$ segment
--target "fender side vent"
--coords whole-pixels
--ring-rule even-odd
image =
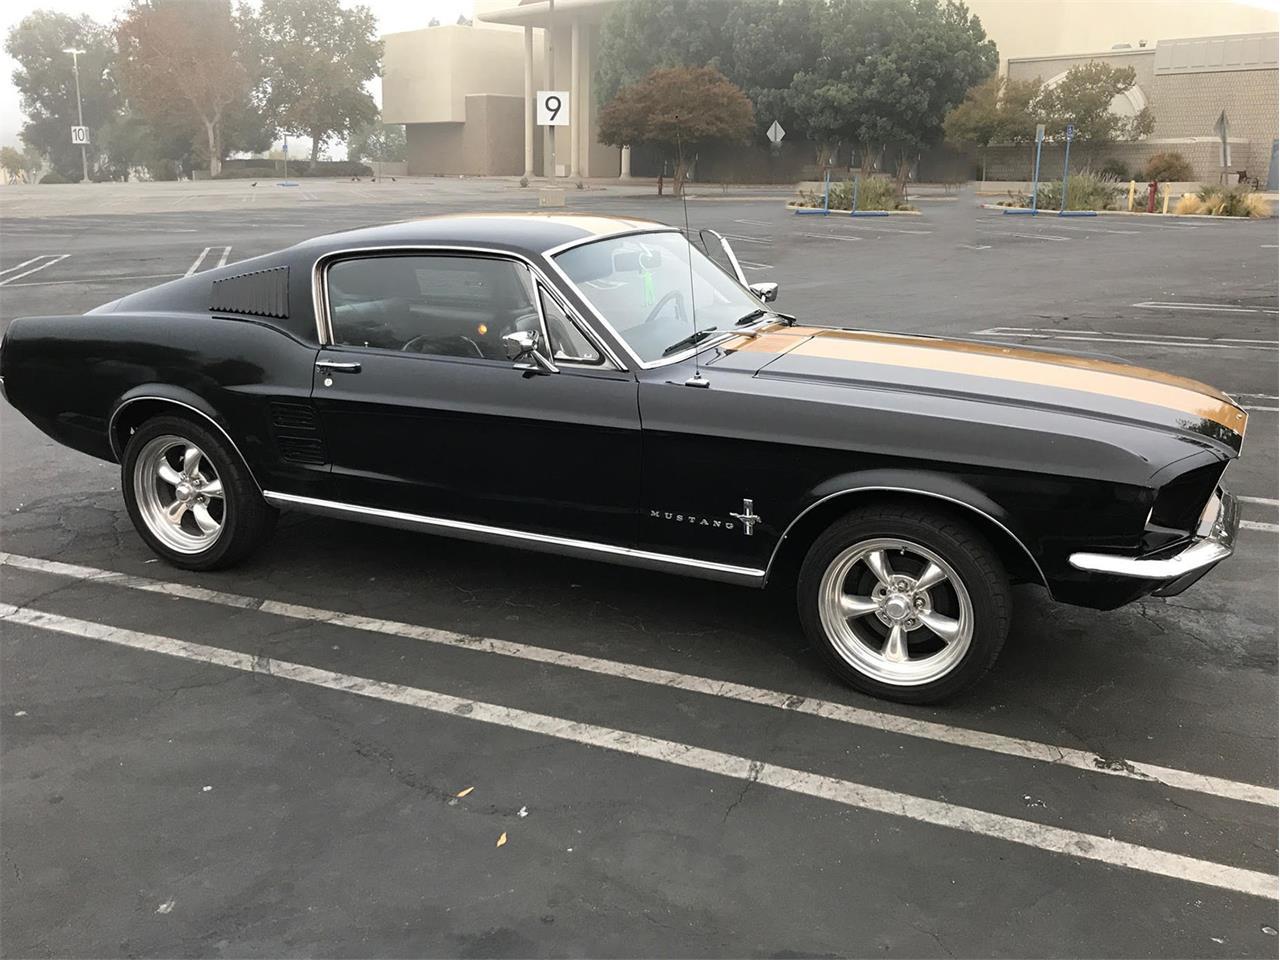
[[[279,437],[278,442],[283,459],[290,462],[317,465],[322,465],[328,462],[322,441],[318,438]]]
[[[289,462],[316,465],[322,465],[328,462],[327,453],[318,419],[310,402],[277,400],[270,403],[271,427],[282,459]]]
[[[288,318],[288,266],[282,266],[212,281],[210,310],[278,318]]]
[[[272,423],[277,429],[285,431],[293,431],[316,432],[319,428],[318,422],[313,409],[309,403],[282,401],[273,401],[270,406]]]

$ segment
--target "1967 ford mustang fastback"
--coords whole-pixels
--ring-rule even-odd
[[[838,673],[864,691],[908,702],[936,701],[976,681],[993,663],[1010,629],[1012,581],[1039,583],[1059,600],[1107,610],[1148,594],[1177,594],[1230,554],[1239,518],[1219,478],[1240,450],[1247,416],[1229,396],[1200,383],[1108,360],[1007,346],[805,325],[771,310],[776,284],[748,285],[727,244],[711,242],[724,268],[670,226],[605,216],[500,214],[444,217],[329,236],[138,292],[79,316],[23,318],[9,326],[0,359],[6,398],[49,436],[82,452],[120,463],[128,513],[149,547],[176,566],[203,571],[236,563],[264,542],[280,507],[761,587],[772,578],[795,580],[802,627]]]

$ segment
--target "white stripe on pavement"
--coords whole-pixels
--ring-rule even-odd
[[[806,797],[818,797],[846,806],[1001,840],[1032,848],[1269,899],[1277,899],[1277,877],[1271,874],[1198,859],[1106,837],[1048,825],[755,760],[698,746],[383,681],[335,672],[320,668],[111,626],[0,603],[0,620],[33,628],[300,683],[599,748],[770,787]]]
[[[226,265],[228,257],[231,251],[232,247],[228,245],[224,247],[220,258],[216,266],[220,268]]]
[[[1220,342],[1204,340],[1194,341],[1167,339],[1154,339],[1159,334],[1147,334],[1140,338],[1125,338],[1113,336],[1092,336],[1066,335],[1055,332],[1036,332],[1014,328],[990,328],[986,330],[973,332],[972,336],[983,336],[1016,337],[1029,339],[1122,344],[1152,345],[1178,349],[1220,349],[1251,350],[1255,349],[1276,350],[1280,345],[1273,341],[1244,341]]]
[[[978,332],[984,334],[1019,333],[1055,336],[1062,334],[1109,338],[1130,337],[1138,336],[1164,341],[1182,341],[1200,343],[1238,344],[1252,346],[1262,345],[1274,347],[1280,345],[1277,340],[1269,340],[1223,337],[1210,337],[1191,335],[1179,335],[1133,331],[1109,331],[1085,329],[1059,328],[1027,328],[996,326]],[[1250,394],[1243,394],[1240,396],[1261,396]]]
[[[8,285],[17,280],[52,266],[68,258],[71,254],[62,254],[58,255],[42,255],[51,258],[20,273],[17,273],[0,280],[0,286]]]
[[[211,247],[205,247],[185,273],[184,276],[190,276],[197,271],[209,253]]]
[[[1243,496],[1237,496],[1236,499],[1241,502],[1270,506],[1280,507],[1280,500],[1267,498]]]
[[[864,241],[866,238],[859,236],[843,236],[835,234],[820,235],[816,234],[807,234],[802,234],[803,237],[824,240],[854,241],[859,242]]]
[[[759,244],[772,244],[772,239],[725,233],[723,235],[726,239]]]
[[[734,222],[737,223],[759,226],[770,226],[772,225],[768,222],[751,219],[735,219]]]
[[[1246,520],[1242,520],[1240,523],[1241,528],[1273,533],[1280,533],[1280,525],[1277,524]]]
[[[48,255],[40,255],[22,262],[11,267],[0,270],[0,276],[13,272],[27,266]]]
[[[1145,301],[1131,305],[1138,308],[1148,309],[1187,310],[1214,312],[1241,313],[1277,313],[1275,309],[1240,306],[1236,305],[1186,302],[1171,302]]]
[[[1121,758],[1105,758],[1092,752],[855,707],[747,685],[497,639],[472,636],[434,628],[224,592],[57,561],[0,552],[0,565],[92,582],[314,622],[546,664],[801,713],[864,728],[1107,775],[1159,783],[1169,787],[1256,804],[1280,807],[1280,790]]]

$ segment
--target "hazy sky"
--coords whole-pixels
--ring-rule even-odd
[[[432,17],[436,17],[443,23],[455,22],[461,12],[471,17],[472,0],[359,0],[378,17],[380,34],[425,27]],[[101,22],[111,22],[128,6],[126,0],[10,0],[5,4],[0,4],[0,37],[7,37],[9,30],[31,11],[37,9],[48,9],[74,16],[86,14]],[[16,64],[0,49],[0,145],[21,146],[18,133],[25,120],[21,110],[19,96],[11,81]],[[380,79],[370,84],[370,92],[380,101]],[[356,6],[354,0],[342,0],[343,6]],[[343,155],[340,146],[336,151],[339,156]]]

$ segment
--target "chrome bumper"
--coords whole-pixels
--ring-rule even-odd
[[[1068,558],[1071,566],[1082,571],[1158,581],[1173,581],[1204,571],[1232,554],[1239,523],[1239,510],[1235,496],[1220,486],[1202,512],[1194,541],[1178,554],[1162,559],[1140,559],[1111,554],[1075,553]]]

